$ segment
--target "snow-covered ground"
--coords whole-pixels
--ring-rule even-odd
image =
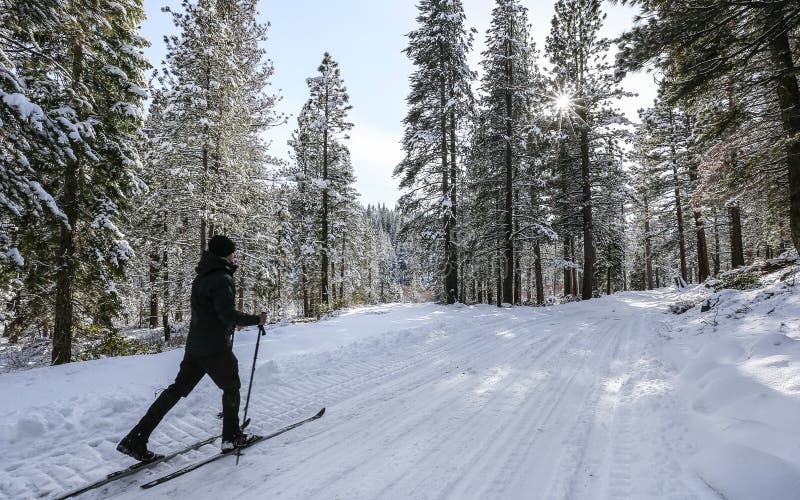
[[[668,312],[668,306],[682,300],[698,302],[711,292],[701,288],[622,293],[601,299],[545,308],[511,308],[396,304],[354,310],[320,323],[274,327],[262,341],[250,410],[252,431],[266,433],[327,407],[324,418],[249,449],[237,467],[227,458],[148,491],[138,485],[219,450],[211,445],[86,494],[81,498],[308,499],[779,499],[800,498],[800,295],[793,283],[776,283],[748,292],[723,291],[710,297],[714,308],[702,314],[698,306],[679,316]],[[138,419],[159,390],[171,382],[183,352],[178,350],[156,355],[107,359],[0,375],[0,498],[53,498],[132,462],[114,450],[116,443]],[[150,440],[153,450],[166,452],[219,432],[220,393],[207,378],[172,410]],[[235,347],[245,388],[255,342],[255,331],[238,332]]]

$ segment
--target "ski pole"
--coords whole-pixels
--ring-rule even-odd
[[[256,364],[260,343],[260,337],[266,335],[263,325],[258,325],[259,330],[259,334],[257,336],[257,341],[252,364],[251,372],[245,406],[244,413],[243,422],[247,422],[247,416],[253,381]],[[237,453],[237,460],[236,464],[238,465],[240,455],[241,454]]]

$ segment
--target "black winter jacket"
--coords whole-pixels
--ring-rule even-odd
[[[205,252],[196,268],[197,275],[192,285],[191,304],[191,322],[186,344],[186,352],[199,355],[211,355],[226,352],[232,348],[232,335],[236,326],[250,326],[259,324],[259,316],[241,313],[235,309],[235,285],[233,277],[236,267],[228,261],[209,252]]]

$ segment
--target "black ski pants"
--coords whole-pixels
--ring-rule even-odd
[[[210,355],[199,355],[186,353],[180,365],[179,371],[173,384],[162,392],[131,432],[133,434],[138,434],[146,441],[163,418],[176,403],[183,397],[187,397],[206,373],[222,391],[223,428],[222,435],[224,440],[233,440],[240,432],[238,415],[240,403],[240,381],[238,371],[238,361],[231,350],[220,354]]]

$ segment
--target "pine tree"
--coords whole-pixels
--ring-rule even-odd
[[[482,97],[481,102],[483,128],[481,141],[476,147],[481,149],[488,171],[485,178],[477,180],[476,184],[487,197],[496,196],[498,200],[498,223],[490,225],[499,228],[497,236],[503,246],[502,302],[515,303],[515,279],[518,248],[514,248],[519,235],[515,227],[519,222],[516,210],[519,197],[519,179],[526,154],[528,135],[531,127],[536,54],[530,39],[527,9],[514,0],[498,0],[497,5],[493,10],[491,24],[487,34],[486,47],[482,64],[484,71],[481,84]]]
[[[307,106],[312,121],[310,125],[314,130],[318,159],[317,181],[322,195],[322,203],[320,215],[321,264],[320,295],[321,305],[326,308],[331,308],[330,267],[331,257],[333,253],[331,237],[331,223],[335,221],[333,211],[351,199],[354,195],[346,191],[354,179],[348,151],[343,141],[348,140],[347,131],[353,127],[347,120],[347,113],[351,109],[346,89],[340,75],[338,65],[326,51],[318,70],[321,75],[307,79],[310,95]]]
[[[6,60],[5,81],[16,81],[15,92],[3,96],[5,117],[32,118],[24,128],[36,134],[11,142],[3,157],[14,158],[15,170],[26,161],[22,156],[35,143],[42,148],[26,160],[31,168],[22,177],[56,217],[19,229],[17,241],[32,240],[25,232],[39,230],[38,243],[30,247],[36,261],[47,262],[54,273],[37,275],[39,284],[49,288],[54,299],[54,320],[52,362],[58,364],[71,361],[73,336],[83,322],[87,321],[112,330],[111,318],[120,307],[115,283],[133,252],[118,226],[127,199],[136,187],[139,158],[135,148],[142,122],[143,70],[148,66],[140,51],[146,42],[138,36],[137,26],[144,17],[140,1],[130,0],[122,2],[97,1],[86,5],[73,2],[53,3],[42,1],[9,3],[4,16],[9,18],[7,42],[14,46],[14,54]],[[10,121],[12,127],[21,123]]]
[[[472,34],[464,28],[463,6],[461,0],[420,0],[417,21],[420,27],[408,34],[409,44],[405,51],[416,68],[410,79],[411,90],[407,99],[409,111],[404,121],[405,131],[402,144],[406,155],[393,174],[400,179],[400,188],[406,191],[399,203],[402,211],[411,218],[406,228],[428,234],[433,243],[443,241],[443,264],[439,272],[442,284],[442,299],[449,304],[458,300],[459,282],[457,235],[459,165],[457,161],[458,145],[457,136],[471,108],[470,81],[475,77],[467,66],[466,57],[472,45]],[[442,230],[430,235],[425,228],[432,228],[436,219],[440,221]]]
[[[679,250],[680,268],[680,276],[684,281],[688,280],[687,262],[683,215],[684,201],[682,194],[684,190],[684,181],[687,156],[686,145],[687,134],[681,131],[682,118],[676,115],[678,111],[658,100],[653,107],[645,112],[640,112],[640,118],[645,126],[639,131],[644,137],[647,143],[641,143],[650,162],[654,163],[653,168],[657,170],[650,174],[662,177],[671,178],[671,185],[674,195],[675,220],[677,231],[676,241]]]
[[[143,178],[149,188],[136,200],[142,209],[132,218],[131,232],[137,235],[138,270],[151,286],[145,301],[149,303],[151,325],[155,324],[160,301],[166,337],[169,329],[168,314],[172,314],[180,322],[198,253],[205,249],[208,236],[225,232],[237,242],[240,268],[238,275],[239,304],[253,311],[272,289],[278,276],[272,274],[277,236],[274,220],[278,216],[274,198],[263,190],[267,167],[278,162],[268,154],[263,132],[284,119],[275,112],[276,97],[268,92],[273,68],[265,53],[268,25],[257,22],[256,0],[217,1],[201,0],[195,4],[185,1],[182,13],[174,12],[173,19],[179,32],[168,39],[166,65],[158,79],[158,88],[154,93],[147,124],[148,142],[143,144],[145,163]],[[254,300],[244,301],[247,292]]]
[[[608,106],[613,99],[624,95],[604,58],[609,46],[608,40],[599,38],[598,33],[605,16],[601,11],[599,0],[557,0],[550,34],[547,39],[546,52],[553,66],[552,72],[559,96],[559,104],[563,109],[567,123],[576,139],[580,170],[581,213],[583,245],[583,279],[580,296],[585,300],[591,298],[594,290],[594,270],[596,258],[595,227],[593,215],[592,184],[592,149],[599,131],[621,121],[619,115]]]
[[[318,168],[322,158],[318,146],[320,142],[318,130],[314,125],[315,121],[310,102],[306,102],[297,117],[297,128],[293,134],[289,144],[293,151],[292,162],[284,175],[297,184],[289,203],[289,209],[291,216],[291,244],[295,251],[294,259],[298,266],[296,271],[300,281],[298,285],[302,296],[303,317],[311,317],[313,313],[313,289],[315,281],[314,277],[322,274],[316,271],[318,265],[315,256],[320,254],[320,248],[316,222],[318,215],[322,211],[320,185],[314,181],[322,176]]]
[[[800,25],[800,6],[797,2],[785,0],[766,2],[729,2],[721,0],[708,0],[701,2],[678,2],[663,0],[634,0],[627,3],[641,7],[649,22],[637,26],[623,36],[618,61],[621,71],[640,69],[652,61],[659,67],[668,71],[669,83],[667,98],[673,101],[689,101],[702,105],[701,101],[726,95],[739,97],[733,105],[695,109],[706,113],[705,119],[715,124],[706,131],[722,141],[739,145],[748,144],[750,152],[732,163],[744,163],[750,172],[770,170],[769,166],[782,166],[785,179],[781,181],[789,208],[788,222],[794,247],[800,250],[800,92],[797,75],[798,50],[791,38]],[[746,126],[747,120],[759,123],[755,128]],[[769,183],[765,182],[757,189],[766,190]]]

